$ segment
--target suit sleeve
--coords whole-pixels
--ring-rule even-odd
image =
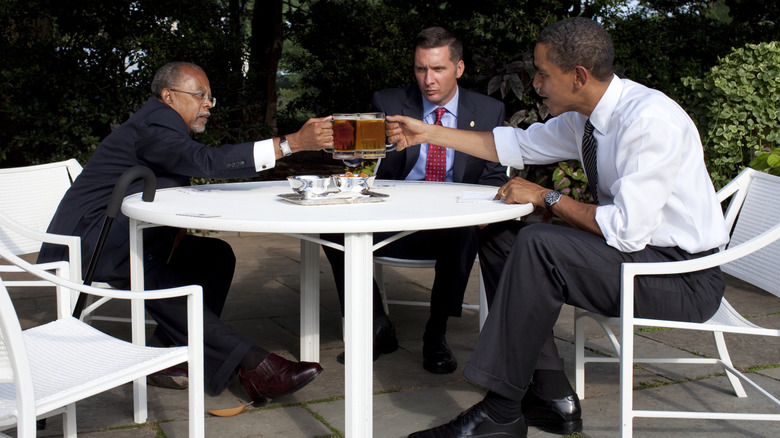
[[[135,146],[139,162],[153,169],[156,173],[184,175],[206,178],[238,178],[255,176],[254,143],[244,143],[232,145],[224,145],[217,148],[207,146],[199,142],[192,140],[181,118],[172,110],[162,109],[151,113],[140,128],[141,136]]]

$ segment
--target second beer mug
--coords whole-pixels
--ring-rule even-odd
[[[375,159],[385,157],[386,142],[385,141],[385,125],[384,118],[385,116],[383,112],[377,112],[373,113],[360,113],[357,125],[357,140],[358,146],[362,151],[362,157],[368,159]]]

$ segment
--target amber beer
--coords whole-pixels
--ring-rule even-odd
[[[358,147],[357,134],[358,130],[359,114],[351,113],[339,113],[333,115],[333,134],[334,138],[333,159],[350,159],[361,157]]]
[[[385,145],[385,130],[384,113],[380,112],[374,113],[360,113],[357,123],[357,134],[356,141],[361,152],[363,158],[374,159],[385,157],[386,146]]]

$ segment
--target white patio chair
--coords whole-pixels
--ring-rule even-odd
[[[16,425],[18,438],[36,437],[36,420],[60,413],[64,413],[63,428],[66,437],[76,437],[76,402],[129,382],[134,381],[134,422],[145,423],[147,416],[145,381],[147,375],[187,361],[189,376],[189,437],[204,437],[203,307],[201,286],[190,286],[152,291],[124,291],[87,286],[46,272],[16,256],[5,245],[0,245],[0,257],[52,285],[58,285],[62,290],[57,296],[58,319],[23,331],[4,283],[0,281],[0,403],[0,430]],[[130,343],[112,337],[95,329],[71,316],[71,291],[129,300],[134,314],[143,313],[143,300],[186,296],[188,304],[188,346],[165,348],[144,347],[144,338]]]
[[[50,222],[62,198],[82,170],[82,166],[74,159],[38,165],[0,169],[0,212],[12,220],[12,224],[0,220],[0,244],[4,245],[15,255],[36,254],[44,242],[68,246],[70,278],[81,279],[81,258],[80,239],[77,237],[51,234],[46,232]],[[90,296],[80,318],[86,322],[97,321],[130,322],[129,318],[98,315],[94,313],[96,309],[107,302],[111,298],[103,297],[97,300]],[[6,282],[6,286],[36,286],[42,283],[38,280],[15,280]],[[0,272],[14,272],[18,269],[13,266],[0,266]],[[107,284],[95,282],[95,287],[109,288]],[[147,319],[146,324],[155,324],[151,319]],[[47,266],[39,265],[45,270]]]
[[[67,246],[71,263],[68,267],[70,271],[69,278],[77,279],[81,277],[80,239],[78,237],[54,235],[45,232],[61,200],[65,193],[82,170],[81,166],[74,158],[64,161],[32,166],[0,169],[0,211],[12,220],[17,227],[0,222],[0,243],[16,255],[34,254],[38,252],[43,241]],[[45,283],[37,280],[6,281],[6,286],[26,286],[32,287]],[[19,272],[18,268],[12,265],[0,266],[0,274],[4,272]]]
[[[621,318],[610,318],[579,309],[575,310],[576,392],[581,399],[585,399],[585,362],[620,362],[621,437],[632,437],[633,419],[637,417],[780,421],[780,414],[669,411],[665,410],[638,410],[633,408],[633,363],[720,364],[725,370],[736,396],[747,397],[742,383],[748,384],[780,408],[780,401],[732,366],[723,333],[733,333],[780,337],[780,329],[759,327],[742,317],[724,298],[717,313],[705,323],[694,323],[638,318],[634,317],[634,277],[642,275],[659,275],[697,271],[720,265],[723,271],[780,297],[780,275],[775,265],[780,258],[780,186],[780,178],[746,168],[730,183],[718,192],[718,200],[722,202],[731,198],[725,217],[732,234],[727,247],[716,254],[687,261],[662,263],[623,263],[621,273]],[[720,358],[635,358],[633,333],[636,326],[708,331],[713,333]],[[584,317],[592,318],[606,331],[619,357],[585,356]],[[620,326],[621,338],[620,343],[608,325]]]
[[[373,260],[374,264],[374,273],[384,305],[385,313],[389,314],[388,304],[414,306],[430,306],[430,301],[420,301],[388,299],[384,276],[383,266],[388,266],[406,268],[434,268],[437,260],[418,260],[379,256],[374,256]],[[479,274],[479,304],[474,304],[462,303],[464,309],[479,310],[479,328],[481,330],[487,317],[488,311],[487,301],[478,257],[474,260],[477,265]]]

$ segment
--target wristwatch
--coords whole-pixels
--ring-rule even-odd
[[[285,136],[281,136],[280,139],[279,147],[284,157],[291,155],[292,153],[289,143]]]
[[[560,200],[562,193],[556,190],[552,190],[547,192],[544,198],[545,206],[547,210],[551,212],[552,206],[556,204]]]

